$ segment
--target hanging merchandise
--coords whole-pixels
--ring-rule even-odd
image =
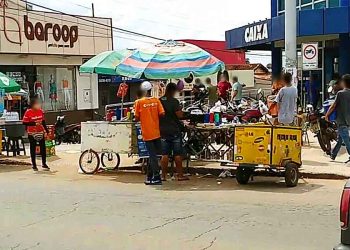
[[[70,110],[71,98],[71,96],[69,86],[69,82],[65,77],[62,81],[62,86],[64,94],[64,101],[66,110]]]
[[[125,83],[121,83],[119,86],[117,94],[118,97],[123,98],[127,95],[128,89],[128,85]]]
[[[43,85],[41,81],[36,81],[34,85],[34,89],[35,93],[37,96],[41,101],[42,102],[44,103],[45,99],[43,91]]]
[[[57,92],[57,86],[55,81],[53,75],[50,75],[49,86],[50,93],[49,97],[51,100],[51,107],[53,111],[56,111],[57,109],[57,97],[58,99]]]

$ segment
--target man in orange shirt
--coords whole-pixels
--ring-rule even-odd
[[[143,140],[145,141],[147,149],[149,153],[149,167],[147,172],[147,178],[145,182],[146,185],[161,185],[162,183],[160,175],[160,169],[158,161],[158,155],[160,155],[161,147],[161,139],[159,123],[159,117],[165,114],[162,104],[158,98],[151,97],[151,93],[152,85],[150,82],[143,82],[141,85],[141,90],[144,96],[135,102],[135,117],[136,121],[140,121]]]

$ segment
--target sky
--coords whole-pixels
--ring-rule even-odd
[[[72,14],[91,15],[91,5],[94,1],[96,16],[109,17],[113,17],[113,26],[149,35],[166,39],[192,39],[215,40],[225,40],[225,31],[231,29],[242,26],[255,21],[263,20],[270,17],[270,0],[218,0],[214,1],[206,0],[99,0],[60,0],[56,1],[40,0],[27,0],[29,1],[68,13]],[[158,42],[151,39],[114,32],[114,43],[116,48],[130,48],[143,47]],[[249,56],[251,62],[261,62],[265,64],[270,63],[270,58],[266,56]]]

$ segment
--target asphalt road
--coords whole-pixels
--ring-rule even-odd
[[[240,249],[245,250],[264,249],[293,250],[330,249],[339,241],[339,201],[344,181],[309,180],[307,184],[302,181],[298,187],[291,189],[285,188],[284,183],[278,183],[276,179],[258,179],[247,187],[238,186],[233,179],[226,179],[220,184],[213,178],[204,178],[192,177],[190,182],[185,183],[169,182],[162,187],[147,187],[142,184],[143,178],[139,173],[123,173],[94,176],[77,175],[75,170],[66,174],[63,166],[53,164],[53,171],[49,173],[41,172],[35,174],[24,167],[12,168],[0,167],[0,249],[58,249],[62,250],[81,249],[200,249]]]

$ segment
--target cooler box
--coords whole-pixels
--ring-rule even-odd
[[[324,113],[326,114],[331,106],[334,102],[334,100],[330,100],[326,101],[323,103]],[[330,116],[329,119],[330,121],[335,122],[337,117],[337,114],[335,110]]]

